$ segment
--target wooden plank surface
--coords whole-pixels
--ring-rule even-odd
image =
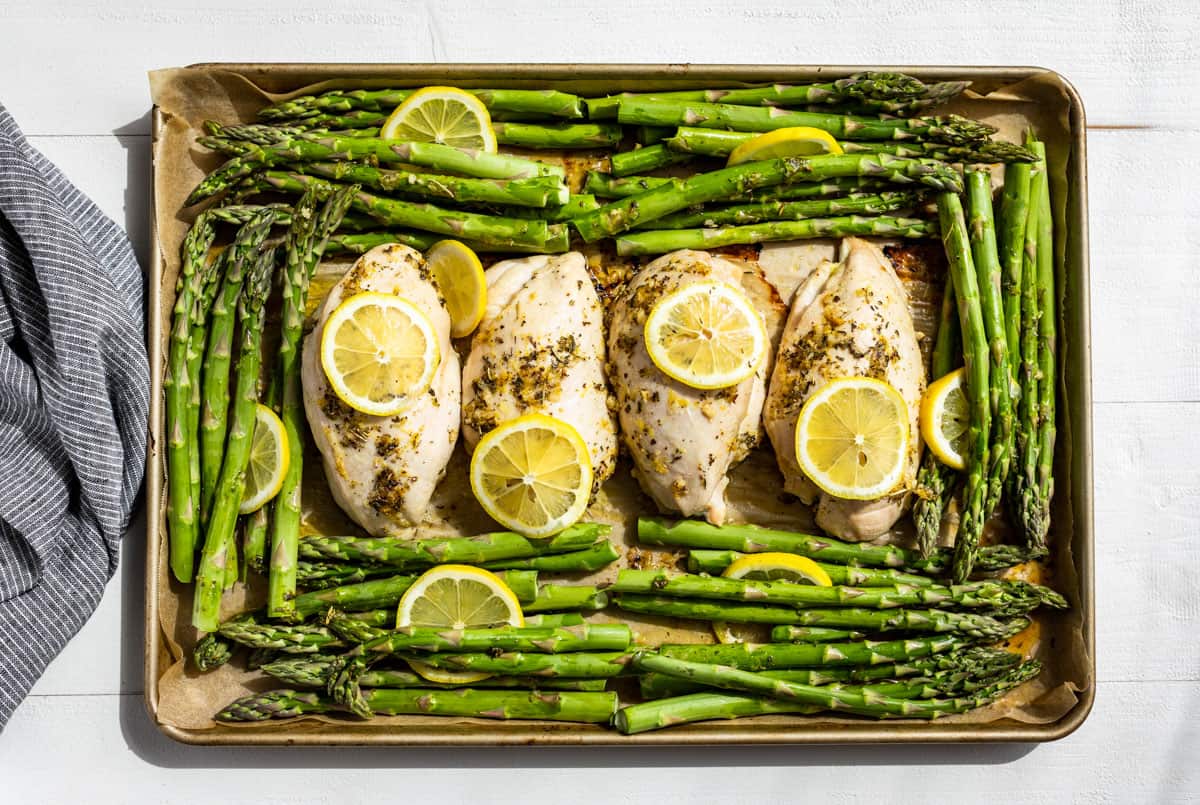
[[[1007,802],[1185,802],[1200,799],[1200,731],[1195,714],[1200,701],[1200,606],[1195,579],[1200,559],[1200,317],[1200,108],[1190,100],[1200,75],[1200,21],[1189,3],[1071,2],[788,3],[759,0],[734,6],[667,0],[606,4],[525,0],[426,3],[368,0],[343,5],[305,0],[221,3],[54,0],[15,0],[0,6],[0,97],[38,146],[128,231],[144,260],[150,185],[146,70],[198,61],[667,61],[843,63],[1035,64],[1059,70],[1077,85],[1087,106],[1089,124],[1097,550],[1098,696],[1094,714],[1074,736],[1045,747],[980,747],[398,752],[393,750],[285,751],[203,750],[175,745],[153,731],[141,702],[141,539],[135,528],[123,547],[123,565],[95,616],[49,670],[0,738],[0,802],[376,802],[382,800],[578,802],[995,801],[999,791]]]

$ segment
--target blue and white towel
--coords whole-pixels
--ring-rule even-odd
[[[0,105],[0,730],[45,668],[96,609],[106,583],[116,569],[119,543],[141,485],[145,462],[149,386],[142,274],[124,233],[26,141],[12,117]]]

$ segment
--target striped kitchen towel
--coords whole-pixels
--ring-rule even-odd
[[[0,730],[50,661],[92,614],[117,564],[118,545],[141,485],[145,461],[149,383],[144,328],[143,277],[124,233],[26,141],[8,112],[0,105],[0,686]]]

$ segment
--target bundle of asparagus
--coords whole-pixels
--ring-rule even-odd
[[[644,93],[585,99],[558,91],[471,89],[490,113],[495,143],[525,150],[521,156],[380,137],[383,125],[413,89],[340,90],[292,99],[261,110],[258,124],[207,123],[200,144],[229,158],[194,189],[188,204],[210,201],[186,238],[165,375],[171,570],[190,582],[200,553],[193,621],[205,634],[193,659],[205,671],[229,661],[239,645],[252,651],[248,662],[290,687],[232,702],[217,718],[244,721],[338,712],[552,719],[613,724],[626,734],[709,718],[832,710],[867,716],[933,718],[987,704],[1038,673],[1039,663],[978,645],[1006,639],[1025,627],[1035,607],[1065,608],[1063,598],[1043,586],[975,577],[1045,556],[1055,433],[1055,302],[1051,208],[1043,145],[997,142],[989,125],[932,111],[964,90],[965,82],[926,84],[903,74],[865,73],[826,83]],[[565,253],[573,243],[608,241],[622,257],[847,234],[942,239],[950,267],[934,355],[935,377],[965,362],[971,427],[961,476],[927,454],[918,479],[917,551],[752,527],[640,519],[638,537],[648,545],[687,549],[688,574],[627,570],[608,588],[544,582],[547,574],[593,572],[620,558],[603,525],[585,522],[539,542],[511,533],[410,540],[300,534],[301,461],[291,461],[278,498],[244,519],[244,565],[268,575],[267,607],[219,621],[221,593],[237,579],[236,525],[257,402],[279,413],[293,457],[305,449],[297,360],[310,278],[325,251],[360,253],[389,242],[425,249],[449,235],[482,252]],[[394,629],[396,605],[421,572],[447,562],[472,564],[499,573],[527,613],[526,626],[437,633]],[[772,625],[771,643],[753,646],[631,648],[629,627],[591,624],[583,616],[612,603],[624,613]],[[831,587],[717,578],[734,561],[767,550],[816,558]],[[797,126],[820,129],[837,141],[830,154],[724,162],[759,135]],[[984,522],[1003,500],[1026,539],[1022,546],[980,546]],[[266,299],[275,283],[282,287],[279,359],[261,354]],[[619,710],[604,680],[635,674],[646,702]],[[961,521],[953,549],[937,549],[945,512],[961,486]],[[448,674],[472,674],[473,683],[432,682],[408,668],[409,661]],[[1004,163],[1004,186],[994,214],[989,173],[974,165]],[[221,225],[238,226],[231,245],[210,256]],[[580,151],[588,172],[564,170],[562,151]],[[288,227],[280,250],[272,227]]]

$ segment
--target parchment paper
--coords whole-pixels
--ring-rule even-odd
[[[406,86],[445,82],[461,86],[550,86],[532,78],[465,80],[458,76],[340,81],[336,69],[315,66],[280,76],[267,67],[241,73],[215,67],[169,69],[150,73],[151,94],[165,124],[153,150],[155,209],[163,293],[154,303],[160,316],[169,322],[180,244],[198,209],[183,209],[182,202],[201,178],[224,159],[194,145],[204,119],[230,123],[253,121],[255,110],[273,101],[340,85]],[[938,722],[984,723],[1004,719],[1037,724],[1057,721],[1077,703],[1076,693],[1091,686],[1091,664],[1085,650],[1079,581],[1071,551],[1072,522],[1069,501],[1070,433],[1067,406],[1061,404],[1051,562],[1014,568],[1009,575],[1050,583],[1075,605],[1068,613],[1037,613],[1034,625],[1011,641],[1014,648],[1041,659],[1047,667],[1040,678],[991,707]],[[162,633],[161,650],[170,655],[158,684],[157,715],[161,723],[187,729],[214,728],[213,715],[228,702],[249,692],[281,686],[261,673],[248,671],[240,658],[210,673],[196,672],[189,659],[197,634],[190,625],[191,589],[169,577],[166,544],[161,545],[159,566],[147,570],[159,576],[158,610]],[[998,126],[1002,138],[1019,143],[1022,131],[1033,124],[1048,148],[1056,222],[1056,259],[1063,262],[1067,159],[1071,145],[1065,96],[1053,80],[1033,79],[1006,86],[985,86],[979,82],[949,109]],[[554,578],[557,583],[602,584],[614,578],[619,567],[669,566],[684,569],[685,552],[656,551],[637,545],[636,516],[655,513],[654,504],[639,491],[624,459],[584,518],[614,524],[613,542],[622,547],[622,560],[598,573]],[[769,447],[761,447],[733,473],[728,495],[732,520],[804,530],[814,527],[807,507],[779,497],[780,479]],[[466,458],[460,445],[432,506],[436,514],[421,533],[479,533],[496,527],[473,500],[466,479]],[[332,502],[315,449],[309,442],[305,455],[303,532],[334,534],[362,533]],[[634,625],[638,643],[712,642],[707,623],[640,616],[615,610],[590,616],[595,621],[619,619]],[[940,278],[903,277],[919,329],[930,331],[939,302]],[[711,80],[664,79],[651,85],[591,80],[555,81],[555,88],[594,95],[617,89],[646,89],[712,85]],[[262,605],[265,598],[262,584],[253,579],[248,587],[240,584],[224,598],[223,617]],[[366,726],[387,730],[451,720],[420,716],[378,717]],[[838,723],[846,718],[770,716],[778,724]],[[336,278],[347,264],[324,263],[315,291]],[[985,541],[1003,540],[1008,527],[998,519],[990,523]],[[498,729],[496,722],[459,718],[454,728],[477,723],[480,729]],[[165,535],[165,501],[158,501],[159,534]],[[320,722],[346,725],[346,718],[317,716]],[[281,729],[283,725],[244,725],[243,729]],[[623,700],[637,694],[631,686],[620,686]],[[597,726],[567,725],[582,731],[599,730]],[[907,516],[896,536],[906,538]]]

